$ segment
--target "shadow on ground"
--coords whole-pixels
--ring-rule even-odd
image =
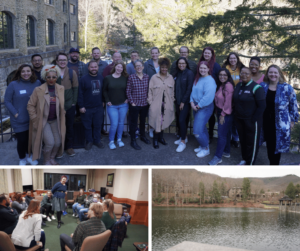
[[[188,136],[189,141],[186,148],[183,152],[179,153],[175,152],[177,147],[174,143],[176,139],[175,134],[165,134],[165,138],[169,145],[165,146],[160,144],[159,149],[154,149],[152,145],[147,145],[138,139],[137,142],[142,148],[142,150],[134,150],[130,145],[130,138],[128,137],[123,139],[125,147],[112,150],[109,149],[108,144],[108,137],[103,137],[104,149],[99,149],[94,145],[90,151],[83,149],[75,149],[76,154],[74,157],[70,157],[65,154],[62,159],[56,160],[62,165],[173,165],[206,165],[213,157],[216,150],[217,143],[217,139],[214,139],[210,145],[210,155],[200,159],[196,155],[193,150],[198,147],[196,140],[193,135]],[[9,142],[0,144],[0,165],[18,165],[19,162],[16,147],[16,142]],[[240,148],[235,148],[231,147],[231,158],[223,158],[221,165],[237,165],[241,159],[241,152]],[[290,153],[282,154],[281,165],[300,165],[300,154]],[[267,151],[265,146],[261,146],[259,152],[256,165],[270,165],[267,156]],[[43,163],[42,159],[40,159],[39,164]]]

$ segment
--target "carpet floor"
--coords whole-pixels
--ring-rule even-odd
[[[66,216],[62,216],[62,220],[64,223],[59,230],[57,227],[57,219],[50,222],[46,222],[47,226],[43,227],[46,237],[46,248],[49,248],[49,251],[60,251],[60,243],[59,238],[60,234],[64,233],[69,235],[74,232],[77,226],[77,222],[78,218],[72,217],[72,215],[68,213]],[[119,250],[124,251],[128,251],[135,250],[133,243],[136,242],[148,242],[148,227],[143,225],[139,225],[127,224],[127,234],[128,238],[125,238],[122,245],[122,248],[119,248]]]

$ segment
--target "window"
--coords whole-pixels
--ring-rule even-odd
[[[81,188],[84,188],[82,189],[86,190],[86,175],[67,174],[53,173],[44,173],[44,189],[46,190],[50,190],[56,183],[60,181],[61,176],[63,175],[67,176],[67,180],[66,187],[67,185],[67,190],[72,191],[77,191]]]
[[[54,24],[51,20],[47,19],[46,22],[46,45],[53,45],[54,43]]]
[[[32,17],[28,16],[27,19],[26,25],[27,35],[27,45],[28,47],[35,46],[35,26],[34,19]]]
[[[71,32],[71,41],[76,41],[76,32]]]
[[[63,12],[67,12],[67,4],[65,0],[63,2]]]
[[[67,24],[64,24],[64,41],[66,44],[67,40],[68,32],[67,28]]]
[[[70,13],[75,15],[75,5],[71,4],[70,5]]]
[[[8,13],[4,12],[0,12],[0,49],[8,49],[13,48],[13,31],[12,18]]]
[[[51,5],[53,5],[53,1],[55,0],[45,0],[45,3]]]

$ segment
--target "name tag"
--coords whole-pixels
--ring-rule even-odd
[[[251,93],[249,92],[251,91],[247,90],[243,93]]]
[[[20,90],[20,94],[26,94],[26,90]]]

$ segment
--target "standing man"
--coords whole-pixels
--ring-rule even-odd
[[[88,64],[88,74],[81,78],[79,84],[78,103],[81,115],[81,120],[85,129],[86,146],[84,148],[89,151],[94,143],[98,148],[104,148],[104,146],[101,142],[101,126],[103,122],[103,106],[104,104],[102,100],[103,90],[103,78],[98,72],[98,64],[96,60],[91,60]]]
[[[183,46],[179,49],[180,55],[180,57],[185,57],[188,61],[188,62],[190,69],[194,74],[194,76],[196,76],[197,70],[197,64],[193,61],[188,59],[189,54],[189,50],[187,46]],[[176,68],[176,62],[175,60],[172,64],[170,71],[170,73],[172,76],[175,72]]]
[[[100,75],[104,78],[103,74],[102,76],[104,69],[107,67],[108,63],[102,60],[101,59],[101,54],[102,56],[100,49],[98,47],[94,47],[92,50],[92,55],[91,53],[92,59],[96,61],[98,65],[98,74]],[[86,70],[84,75],[88,74],[88,64],[86,64],[85,68]]]
[[[134,65],[134,62],[139,59],[139,52],[135,50],[134,49],[131,53],[131,62],[126,65],[126,68],[128,75],[131,75],[136,73]]]
[[[41,78],[41,71],[43,67],[43,59],[41,55],[39,54],[33,54],[31,58],[31,61],[33,68],[38,80],[40,80],[41,84],[44,84],[45,82],[46,81]]]
[[[56,57],[56,65],[60,68],[61,72],[61,77],[57,79],[58,84],[64,86],[65,90],[65,100],[66,122],[66,131],[65,146],[67,154],[71,157],[75,155],[73,148],[73,127],[75,115],[75,107],[77,102],[78,94],[78,80],[77,75],[75,71],[67,67],[68,61],[68,56],[64,53],[60,52]],[[60,159],[63,155],[59,156],[56,157]]]
[[[111,71],[115,63],[116,62],[120,60],[122,60],[122,56],[119,52],[115,52],[112,57],[113,61],[111,64],[107,65],[103,72],[102,77],[103,75],[103,79],[104,78],[109,75],[111,75]]]
[[[74,70],[76,72],[79,82],[79,79],[86,75],[86,71],[85,63],[79,60],[80,52],[78,48],[71,48],[69,52],[69,61],[67,67],[70,69]]]

